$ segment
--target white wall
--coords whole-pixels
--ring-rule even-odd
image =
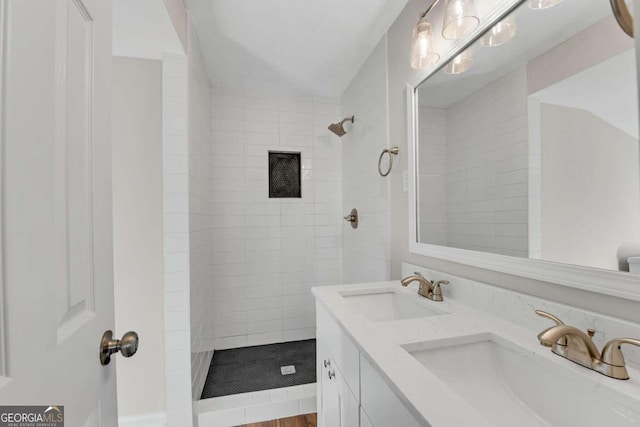
[[[541,104],[542,163],[541,202],[541,259],[614,270],[626,269],[626,257],[637,253],[640,236],[640,182],[637,178],[640,174],[638,139],[587,111],[555,105]],[[637,251],[628,253],[633,248]]]
[[[211,87],[206,71],[198,38],[192,25],[189,29],[188,74],[189,185],[189,223],[190,271],[190,313],[192,362],[191,366],[192,378],[192,391],[194,399],[198,399],[203,387],[212,355],[213,343],[210,335],[206,330],[206,318],[210,310],[207,304],[211,296],[212,265],[211,260],[213,253],[212,218],[212,131],[210,93]]]
[[[336,284],[342,282],[342,259],[341,152],[340,141],[327,130],[327,126],[338,119],[338,102],[334,99],[228,90],[214,87],[212,94],[213,145],[211,158],[213,167],[213,277],[210,283],[212,294],[206,302],[208,308],[204,329],[216,349],[254,345],[311,338],[315,337],[315,307],[310,288],[314,286]],[[301,151],[302,155],[302,199],[268,199],[268,154],[269,150]]]
[[[118,411],[121,417],[165,411],[164,344],[164,302],[162,211],[162,67],[161,61],[113,57],[112,80],[113,226],[115,318],[115,335],[119,337],[127,331],[134,330],[140,335],[141,345],[135,357],[128,359],[117,357]]]
[[[341,97],[341,107],[345,116],[355,115],[354,125],[347,124],[347,134],[341,138],[342,152],[342,205],[345,216],[353,208],[357,208],[359,215],[358,228],[354,230],[347,221],[342,223],[344,248],[343,266],[344,282],[349,283],[388,280],[390,276],[389,232],[389,179],[379,175],[377,168],[378,157],[383,149],[389,147],[387,122],[386,59],[386,43],[383,37]]]

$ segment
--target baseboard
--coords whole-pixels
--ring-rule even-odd
[[[162,412],[153,413],[138,415],[131,416],[119,417],[118,422],[119,427],[167,427],[167,418],[166,413]]]

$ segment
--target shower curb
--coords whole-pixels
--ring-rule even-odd
[[[316,396],[316,383],[301,385],[225,396],[194,401],[193,411],[198,427],[229,427],[247,423],[255,423],[316,412],[317,401]]]

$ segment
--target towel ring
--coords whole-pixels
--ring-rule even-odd
[[[393,147],[391,148],[385,148],[382,152],[379,158],[378,165],[378,171],[381,176],[386,177],[391,171],[393,164],[393,156],[394,156],[398,155],[399,149],[398,147]],[[387,171],[383,172],[381,169],[381,165],[383,157],[386,152],[389,156],[389,166]]]

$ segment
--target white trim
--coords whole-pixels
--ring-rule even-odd
[[[448,60],[469,46],[487,29],[525,1],[523,0],[509,0],[495,9],[470,39],[457,43],[444,55],[439,67],[423,71],[410,80],[406,87],[407,107],[408,143],[407,147],[410,179],[409,184],[409,212],[408,217],[409,251],[412,253],[512,275],[546,282],[554,284],[640,302],[640,276],[622,272],[604,270],[538,260],[527,259],[421,243],[417,241],[417,230],[416,162],[416,139],[417,98],[415,94],[416,88],[427,78],[444,66]]]
[[[128,416],[123,417],[119,417],[118,422],[118,427],[163,427],[167,426],[167,418],[166,413],[162,412],[158,412],[156,413],[152,413],[140,415]]]

